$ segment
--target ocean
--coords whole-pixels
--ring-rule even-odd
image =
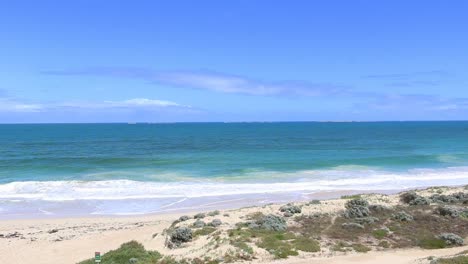
[[[289,199],[305,199],[313,193],[344,190],[359,191],[397,190],[437,185],[455,185],[468,184],[468,122],[306,122],[262,123],[190,123],[158,124],[22,124],[0,125],[0,218],[81,215],[120,215],[164,212],[190,209],[242,200],[263,203],[274,201],[274,196]]]

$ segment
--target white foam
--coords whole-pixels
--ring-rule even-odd
[[[283,181],[255,183],[251,181],[247,182],[238,182],[203,179],[203,181],[181,182],[146,182],[127,180],[75,181],[36,181],[14,182],[0,185],[0,199],[9,201],[20,200],[66,201],[75,200],[112,200],[158,198],[188,198],[247,194],[256,194],[300,191],[311,192],[329,190],[382,190],[412,188],[434,185],[456,185],[468,183],[468,167],[453,167],[441,169],[414,169],[399,173],[361,168],[355,169],[343,169],[308,171],[302,171],[293,173],[271,172],[252,172],[251,179],[263,178],[260,174],[274,176],[270,179],[282,179]],[[284,179],[295,179],[286,183]]]

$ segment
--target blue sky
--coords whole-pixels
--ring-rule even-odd
[[[281,1],[240,0],[232,1],[21,1],[0,2],[0,123],[46,122],[122,122],[231,121],[376,120],[459,120],[468,118],[468,15],[468,1]]]

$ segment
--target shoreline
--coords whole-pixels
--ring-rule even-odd
[[[156,250],[165,255],[172,255],[178,257],[194,257],[198,254],[204,254],[206,238],[202,237],[179,249],[170,249],[165,246],[164,232],[183,214],[178,212],[162,214],[152,214],[132,216],[102,216],[80,217],[22,219],[0,220],[0,256],[8,263],[30,263],[29,259],[35,259],[37,264],[45,263],[76,263],[91,257],[95,250],[103,253],[116,249],[123,243],[133,240],[140,242],[149,250]],[[440,256],[452,254],[468,249],[465,245],[461,248],[451,248],[436,250],[428,250],[416,248],[404,249],[390,249],[366,253],[322,251],[318,253],[302,253],[297,257],[292,256],[285,260],[274,260],[261,250],[257,258],[250,261],[254,263],[324,263],[352,263],[358,259],[362,263],[373,263],[374,258],[383,259],[393,259],[399,256],[401,260],[407,260],[416,257],[433,255]],[[234,227],[239,221],[245,221],[245,217],[257,212],[277,214],[282,203],[226,209],[218,207],[212,208],[222,211],[216,216],[208,216],[203,220],[208,222],[218,217],[223,222],[222,230],[227,230]],[[345,204],[349,199],[339,198],[344,195],[352,195],[363,192],[354,191],[345,193],[326,193],[320,195],[329,195],[330,199],[322,199],[321,204],[313,205],[308,205],[303,201],[293,203],[303,207],[303,214],[312,215],[317,213],[333,215],[343,210]],[[392,206],[398,205],[398,196],[394,194],[399,191],[394,190],[392,194],[378,194],[374,192],[361,195],[372,202]],[[418,189],[418,193],[427,193],[437,189],[448,193],[466,189],[462,187],[431,187],[427,189]],[[191,210],[193,214],[204,210]]]
[[[292,191],[252,194],[226,195],[220,196],[200,197],[184,198],[179,196],[178,201],[173,203],[169,206],[165,205],[166,209],[140,213],[88,213],[84,212],[64,213],[59,211],[56,213],[44,213],[42,210],[33,214],[30,213],[18,215],[6,214],[0,215],[0,221],[19,220],[64,219],[83,218],[89,218],[93,219],[100,218],[112,218],[139,217],[176,214],[191,213],[215,209],[222,210],[226,210],[239,209],[244,207],[261,206],[268,204],[281,204],[291,202],[302,202],[315,199],[322,200],[338,199],[343,196],[358,194],[381,194],[390,195],[409,190],[422,190],[433,186],[424,186],[415,188],[395,188],[383,190],[382,189],[370,190],[326,190],[314,192],[308,191]],[[140,201],[144,203],[151,203],[152,199],[125,199],[116,201],[131,204]],[[190,206],[169,208],[173,205],[180,205],[182,200]],[[464,185],[457,184],[453,185],[438,186],[441,187],[459,187]],[[67,207],[67,201],[62,201],[62,207]],[[79,203],[70,205],[72,206],[79,207]],[[96,201],[102,202],[100,199]]]
[[[273,180],[266,181],[254,177],[248,181],[229,181],[202,179],[196,182],[183,180],[170,182],[127,180],[98,180],[16,181],[0,184],[0,219],[19,218],[78,217],[93,215],[111,216],[120,215],[141,215],[157,213],[186,212],[194,210],[206,210],[213,207],[231,208],[269,203],[278,203],[311,199],[316,193],[319,199],[337,198],[327,193],[342,192],[362,192],[393,193],[403,190],[444,185],[457,186],[465,183],[468,176],[468,167],[464,166],[436,168],[417,168],[400,171],[364,169],[353,167],[338,167],[327,170],[305,170],[283,175],[278,179],[278,172],[272,171]]]
[[[410,189],[369,190],[364,191],[352,190],[335,190],[316,192],[307,194],[294,192],[272,193],[245,195],[236,195],[216,196],[208,198],[204,197],[198,200],[191,197],[193,204],[201,204],[193,207],[177,208],[144,213],[116,214],[78,214],[64,215],[58,214],[22,215],[15,217],[8,217],[0,216],[0,222],[4,221],[53,219],[96,218],[126,218],[165,215],[191,213],[215,209],[222,210],[226,210],[239,209],[244,207],[261,206],[268,204],[281,204],[291,202],[302,202],[314,199],[323,200],[338,199],[343,196],[347,195],[362,194],[395,194],[401,191],[423,189],[425,188],[412,188]],[[130,202],[134,199],[128,199]],[[150,199],[146,201],[152,201]]]

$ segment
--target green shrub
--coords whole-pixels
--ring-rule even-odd
[[[293,242],[294,248],[301,251],[308,252],[319,252],[320,250],[320,244],[316,240],[305,237],[297,237]]]
[[[251,255],[255,252],[254,251],[252,247],[251,247],[246,243],[242,241],[232,240],[231,239],[230,244],[233,246],[240,249],[241,250]]]
[[[379,246],[385,248],[389,248],[391,246],[389,242],[385,240],[381,241],[380,241],[378,245]]]
[[[211,216],[216,216],[220,214],[220,211],[219,210],[215,210],[215,211],[210,212],[206,215]]]
[[[261,229],[275,231],[285,231],[287,227],[287,225],[285,219],[281,217],[271,214],[269,214],[249,224],[249,228],[256,229]]]
[[[193,237],[205,236],[210,234],[217,230],[216,229],[216,228],[208,226],[206,226],[202,228],[195,231],[194,230]]]
[[[444,240],[448,246],[449,245],[459,246],[463,245],[464,241],[464,239],[457,235],[452,233],[443,233],[439,235],[438,238]]]
[[[361,198],[361,195],[360,194],[357,194],[353,195],[344,195],[339,198],[343,199],[357,199]]]
[[[409,222],[414,220],[413,216],[409,214],[404,211],[400,211],[392,215],[392,218],[395,220],[403,222]]]
[[[217,227],[221,225],[222,225],[222,221],[219,219],[214,219],[209,223],[208,224],[208,225],[213,227]]]
[[[357,252],[365,253],[371,250],[372,249],[364,245],[360,244],[354,244],[353,243],[352,248]]]
[[[351,208],[359,206],[364,207],[369,207],[369,202],[361,198],[355,198],[351,200],[346,202],[345,207],[347,208]]]
[[[206,217],[205,213],[199,213],[195,215],[194,214],[194,219],[202,219]]]
[[[258,244],[257,242],[257,246],[266,250],[271,254],[275,256],[275,258],[286,258],[289,256],[298,256],[298,251],[294,250],[291,244],[285,241],[277,239],[275,236],[264,236]]]
[[[190,217],[186,215],[182,215],[184,216],[180,216],[178,220],[180,221],[178,222],[181,222],[186,221],[190,219]]]
[[[352,246],[346,242],[342,241],[337,241],[339,242],[335,244],[335,245],[330,248],[333,251],[338,251],[343,252],[350,251],[350,249],[348,249]]]
[[[429,205],[431,202],[431,200],[427,198],[420,196],[418,196],[418,197],[410,202],[409,205],[417,206],[420,205],[418,206]]]
[[[445,241],[441,239],[434,237],[430,237],[428,238],[423,238],[419,240],[418,246],[425,249],[438,249],[447,247],[447,245]]]
[[[436,208],[435,212],[442,216],[449,216],[453,218],[459,217],[462,211],[457,208],[448,206],[440,206]]]
[[[370,211],[377,212],[381,212],[390,210],[390,208],[386,206],[378,204],[372,204],[374,205],[369,205],[369,207]]]
[[[191,241],[193,237],[193,232],[190,228],[184,227],[178,227],[172,231],[169,237],[170,238],[167,242],[167,246],[170,248],[174,248],[178,247],[182,244]]]
[[[408,204],[410,203],[419,197],[420,197],[417,193],[413,191],[408,191],[410,192],[407,192],[400,194],[400,201],[402,201],[404,203]]]
[[[301,213],[302,211],[300,207],[292,204],[286,204],[288,205],[281,206],[279,210],[284,213],[285,213],[285,216],[292,216],[292,215]]]
[[[384,229],[380,229],[378,230],[374,230],[372,233],[372,234],[375,238],[380,239],[384,238],[386,235],[387,237],[388,231]]]
[[[101,264],[129,263],[130,259],[137,259],[141,263],[155,263],[163,257],[159,252],[155,251],[148,251],[139,243],[135,241],[131,241],[121,245],[118,249],[110,251],[101,257],[102,261]],[[90,259],[79,263],[80,264],[95,264],[94,259]]]
[[[316,205],[321,204],[321,201],[316,199],[315,199],[311,201],[307,204],[310,205]]]
[[[456,257],[446,258],[439,259],[434,263],[439,264],[464,264],[468,263],[468,256],[454,256]]]
[[[366,217],[370,215],[369,204],[367,201],[361,198],[357,198],[350,200],[345,204],[346,210],[343,215],[347,218],[361,218]]]
[[[205,226],[206,224],[205,222],[199,219],[198,219],[193,223],[193,227],[196,228],[201,228]]]

